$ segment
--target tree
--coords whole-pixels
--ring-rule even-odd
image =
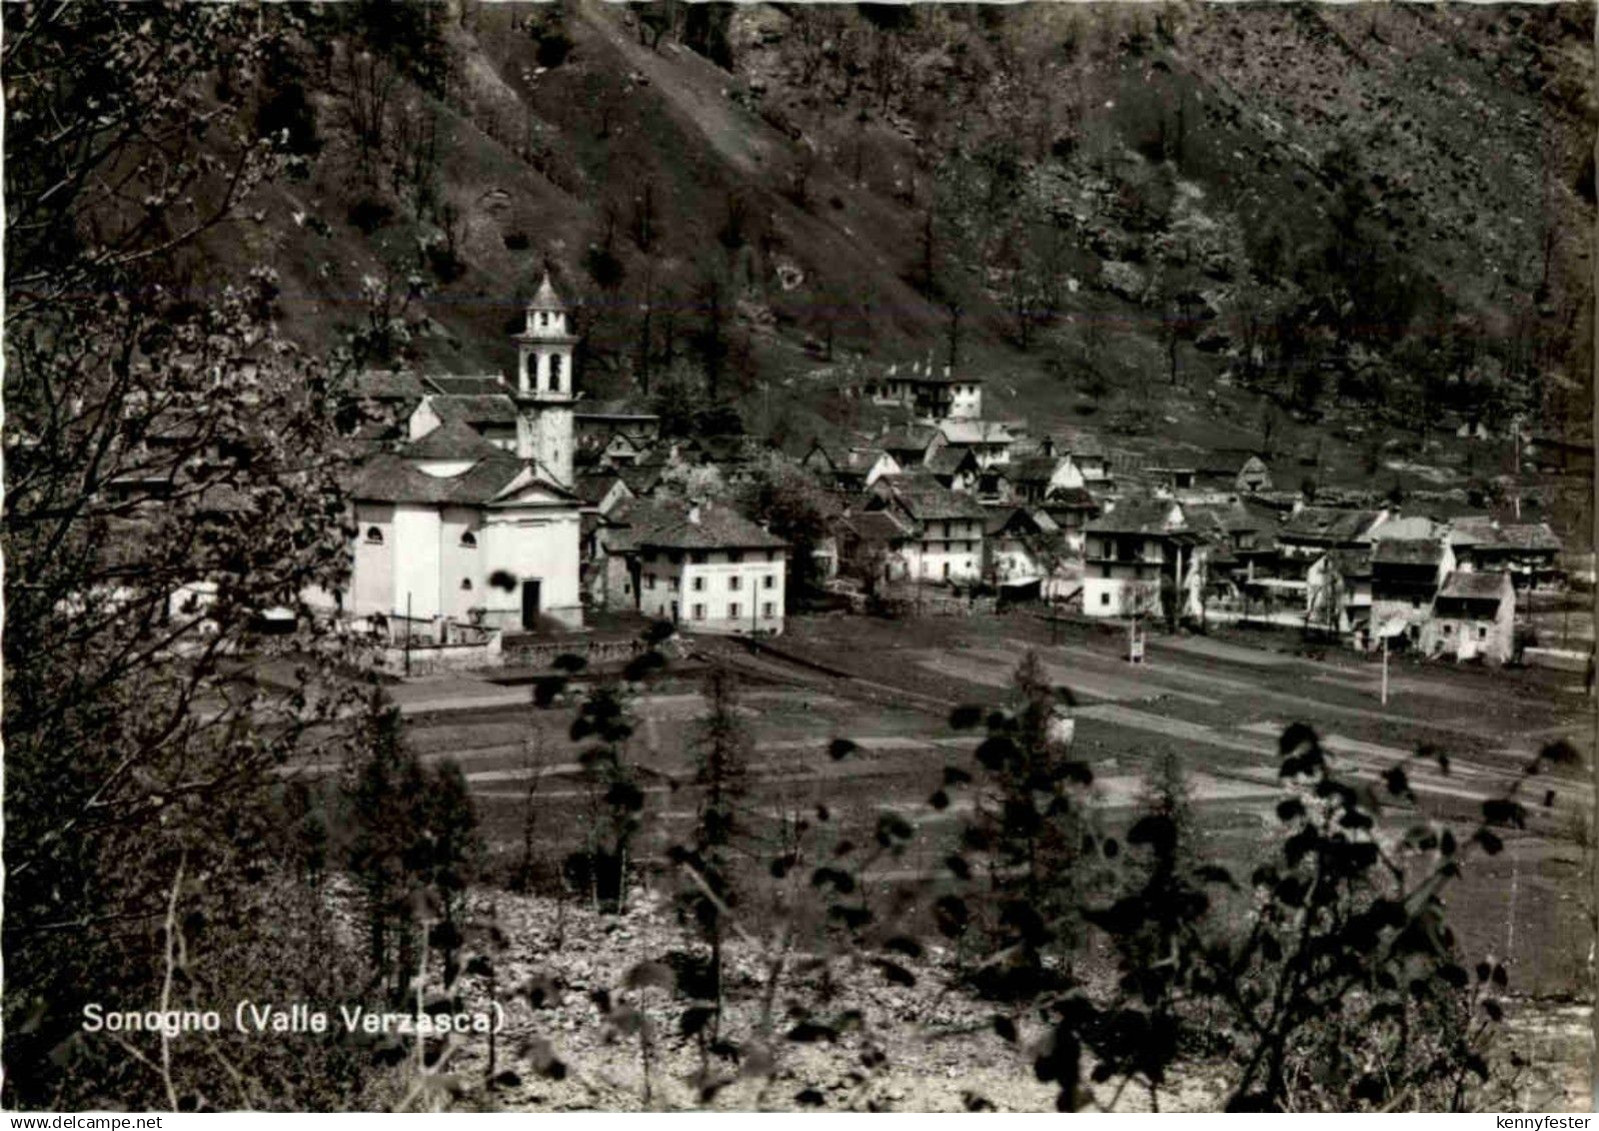
[[[349,458],[334,426],[341,359],[307,357],[272,333],[270,271],[173,288],[184,255],[236,217],[242,200],[283,165],[282,138],[259,137],[239,79],[281,35],[293,14],[184,6],[137,9],[61,6],[5,9],[0,65],[7,76],[5,389],[7,486],[1,532],[7,567],[4,723],[6,750],[5,1100],[11,1105],[92,1106],[100,1095],[145,1108],[196,1100],[237,1107],[259,1101],[248,1085],[218,1084],[206,1052],[82,1042],[81,1009],[110,979],[133,1001],[159,1002],[165,985],[237,1000],[269,987],[301,997],[314,973],[343,967],[304,961],[306,915],[286,913],[284,865],[272,853],[280,768],[337,739],[338,728],[322,729],[346,702],[333,666],[345,647],[329,635],[309,598],[341,589],[348,571],[342,474]],[[251,1046],[231,1050],[279,1103],[316,1102],[315,1049],[269,1051]],[[238,658],[275,650],[251,632],[261,612],[278,605],[300,614],[288,690],[238,678]],[[266,939],[260,925],[282,915],[288,935]]]
[[[747,786],[747,761],[750,737],[739,713],[733,674],[724,667],[715,666],[707,673],[701,690],[707,707],[694,732],[695,782],[700,791],[690,843],[673,852],[674,859],[688,874],[683,903],[710,949],[708,987],[714,1010],[709,1039],[717,1039],[723,1006],[723,943],[729,928],[729,918],[741,904],[734,846],[742,831],[738,808]]]
[[[789,561],[786,582],[790,598],[821,583],[817,553],[829,535],[828,516],[831,510],[830,500],[813,478],[792,461],[776,453],[766,453],[741,479],[735,490],[735,504],[742,513],[767,527],[770,532],[788,543]]]
[[[638,768],[628,758],[627,744],[634,732],[625,692],[618,682],[597,683],[585,699],[569,731],[572,742],[589,742],[578,754],[587,791],[586,840],[584,852],[568,858],[568,872],[588,888],[594,908],[620,914],[625,908],[631,867],[630,846],[641,827],[645,796],[638,782]]]

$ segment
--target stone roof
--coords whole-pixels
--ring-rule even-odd
[[[844,519],[864,542],[890,542],[908,537],[913,530],[891,512],[885,510],[859,512]]]
[[[933,474],[953,475],[960,471],[963,466],[969,463],[974,469],[976,465],[976,456],[967,448],[943,448],[936,452],[927,460],[926,469]]]
[[[1368,551],[1336,549],[1328,552],[1328,557],[1339,576],[1354,579],[1371,577],[1371,555]]]
[[[1358,541],[1370,531],[1378,516],[1377,511],[1314,506],[1305,506],[1288,518],[1281,529],[1281,537],[1285,538],[1337,543]]]
[[[481,505],[492,502],[526,471],[529,465],[509,454],[497,451],[493,456],[486,456],[460,475],[443,477],[426,474],[400,455],[386,453],[369,460],[357,471],[349,490],[350,496],[359,501],[434,504]],[[529,481],[568,499],[575,498],[570,493],[536,474]]]
[[[513,390],[498,374],[474,375],[441,375],[424,376],[423,382],[433,393],[445,395],[509,395]]]
[[[1013,482],[1024,483],[1045,483],[1053,476],[1065,457],[1055,456],[1034,455],[1011,461],[1007,467],[1008,476]]]
[[[420,438],[404,445],[402,455],[407,459],[418,460],[480,459],[502,454],[501,450],[485,439],[468,423],[459,419],[446,421]]]
[[[939,434],[938,430],[929,426],[906,425],[891,430],[881,437],[879,446],[888,451],[897,451],[912,450],[920,452],[925,450]]]
[[[625,480],[616,472],[608,473],[580,474],[576,476],[574,486],[577,497],[586,504],[593,505],[599,504],[618,482],[625,484]]]
[[[573,413],[577,418],[624,418],[636,420],[659,420],[658,414],[632,405],[625,399],[616,398],[611,400],[596,401],[584,400],[579,402]]]
[[[428,404],[441,420],[445,422],[459,420],[473,425],[490,424],[515,424],[518,418],[516,405],[508,394],[475,394],[461,395],[449,394],[429,396]]]
[[[411,373],[381,370],[366,370],[354,375],[350,383],[350,393],[358,398],[374,400],[420,400],[428,391],[421,378]]]
[[[1520,524],[1502,524],[1485,516],[1469,516],[1457,519],[1451,524],[1450,541],[1452,545],[1462,545],[1559,552],[1564,546],[1546,523]]]
[[[1500,571],[1487,571],[1477,572],[1457,570],[1451,574],[1439,593],[1439,597],[1473,601],[1501,601],[1507,588],[1508,574]]]
[[[874,489],[879,492],[879,497],[897,502],[914,521],[920,523],[953,519],[983,519],[987,511],[975,500],[963,493],[952,491],[930,476],[924,475],[885,476],[878,479]]]
[[[710,549],[785,548],[787,543],[725,504],[707,502],[696,505],[676,502],[669,503],[636,499],[613,512],[612,520],[629,526],[628,542],[635,547],[657,547],[671,549]]]
[[[1086,487],[1078,486],[1052,491],[1045,500],[1047,506],[1054,508],[1076,510],[1097,510],[1101,509],[1098,501]]]
[[[1014,442],[1015,438],[1006,425],[1000,422],[969,420],[945,420],[938,425],[938,429],[950,444],[1009,444]]]
[[[1379,538],[1373,550],[1372,560],[1374,564],[1396,565],[1436,565],[1442,560],[1445,547],[1442,539],[1393,539]]]
[[[1126,499],[1118,503],[1113,510],[1089,522],[1084,529],[1089,532],[1109,533],[1165,534],[1184,529],[1181,519],[1182,510],[1169,500],[1141,499]],[[1169,517],[1175,509],[1180,519],[1176,525],[1169,524]]]

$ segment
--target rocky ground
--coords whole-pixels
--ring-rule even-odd
[[[627,912],[615,917],[541,897],[484,892],[473,907],[480,920],[492,914],[510,943],[500,957],[497,996],[507,1011],[507,1030],[498,1037],[492,1074],[486,1039],[463,1042],[443,1067],[459,1084],[461,1104],[508,1110],[751,1110],[1054,1111],[1057,1090],[1035,1078],[1032,1060],[1043,1030],[1023,1015],[1013,1044],[995,1032],[996,1007],[960,990],[952,980],[953,953],[935,946],[907,966],[917,977],[915,986],[889,985],[877,970],[846,955],[827,969],[797,949],[784,961],[777,991],[767,997],[772,960],[752,941],[734,941],[728,950],[730,1003],[719,1031],[738,1056],[702,1055],[699,1039],[682,1036],[683,1016],[693,1003],[671,989],[663,961],[685,946],[667,899],[639,892]],[[1586,1110],[1590,1105],[1591,1007],[1584,1003],[1515,1002],[1495,1055],[1504,1090],[1489,1106],[1501,1110]],[[1223,1100],[1225,1074],[1221,1066],[1202,1066],[1173,1080],[1154,1097],[1160,1110],[1215,1110]],[[1091,1107],[1124,1111],[1150,1110],[1148,1090],[1111,1084],[1093,1088]],[[838,1031],[807,1042],[792,1039],[802,1020]],[[468,999],[486,1000],[488,982],[469,977]],[[609,993],[609,1017],[595,1000]]]

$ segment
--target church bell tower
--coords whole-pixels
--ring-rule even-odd
[[[579,338],[571,332],[568,308],[555,291],[547,273],[525,311],[525,327],[514,336],[518,349],[516,396],[519,409],[518,456],[533,460],[562,486],[570,487],[573,482],[575,375],[572,356]]]

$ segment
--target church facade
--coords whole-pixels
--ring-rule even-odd
[[[580,499],[573,489],[575,379],[573,355],[576,344],[567,309],[546,276],[525,312],[525,326],[515,337],[518,356],[514,383],[498,378],[461,380],[462,391],[427,394],[409,412],[403,443],[366,460],[351,485],[356,533],[347,613],[371,622],[406,623],[409,633],[443,636],[448,621],[516,632],[554,624],[579,628],[584,618],[580,594]],[[449,378],[433,384],[450,389]]]

